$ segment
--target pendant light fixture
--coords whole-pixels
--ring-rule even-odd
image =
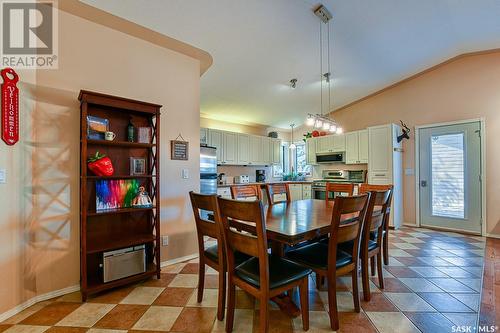
[[[332,16],[330,12],[321,4],[313,13],[321,20],[319,22],[320,26],[319,33],[320,67],[321,81],[320,90],[320,114],[308,114],[306,121],[306,126],[313,126],[314,128],[339,134],[342,133],[342,129],[336,122],[336,121],[330,118],[329,114],[332,110],[332,95],[331,91],[332,87],[332,81],[330,61],[330,23]],[[327,72],[323,74],[323,24],[326,24],[327,30]],[[328,111],[326,115],[323,115],[323,82],[326,81],[328,88]]]
[[[289,149],[292,150],[296,149],[296,146],[294,142],[293,136],[293,132],[295,125],[296,124],[292,124],[290,125],[291,129],[291,144],[289,145]]]

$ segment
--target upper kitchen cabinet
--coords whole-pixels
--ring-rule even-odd
[[[317,143],[316,144],[316,153],[342,152],[346,150],[346,142],[345,135],[342,134],[338,135],[328,135],[316,138]]]
[[[238,157],[237,164],[244,165],[249,164],[250,160],[250,136],[246,134],[238,134]]]
[[[249,163],[247,164],[256,165],[262,165],[263,163],[262,142],[262,140],[260,136],[251,135],[250,138],[250,150],[249,148],[250,154]]]
[[[261,137],[262,145],[262,160],[263,164],[268,165],[272,164],[272,145],[271,138],[267,137]]]
[[[209,140],[208,133],[210,131],[206,128],[200,128],[200,144],[203,145],[207,145],[209,144]]]
[[[230,132],[223,132],[223,164],[237,164],[238,158],[238,137],[236,133]]]
[[[362,130],[360,131],[350,132],[345,134],[345,144],[346,160],[346,164],[364,164],[368,163],[368,130]]]
[[[310,138],[306,140],[306,154],[307,164],[310,165],[315,165],[317,164],[316,159],[316,152],[317,140],[314,138]]]
[[[218,130],[214,130],[210,129],[208,132],[208,139],[209,137],[208,144],[211,146],[216,148],[216,152],[217,162],[219,164],[223,163],[223,145],[224,147],[223,140],[223,132]]]

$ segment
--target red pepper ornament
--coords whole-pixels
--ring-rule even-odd
[[[105,155],[101,154],[100,155],[98,151],[94,156],[88,158],[88,168],[97,176],[112,176],[114,173],[114,169],[111,161],[110,158]]]
[[[2,110],[1,114],[2,138],[7,145],[13,145],[18,142],[19,138],[19,91],[16,85],[19,79],[19,77],[15,71],[11,68],[5,68],[0,73],[3,79],[3,83],[1,87]]]

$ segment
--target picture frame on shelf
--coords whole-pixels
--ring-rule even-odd
[[[135,176],[146,175],[146,168],[147,162],[145,158],[131,157],[130,158],[130,174],[131,176]]]
[[[109,120],[107,119],[88,115],[87,118],[87,138],[93,140],[105,140],[105,133],[109,131]]]
[[[152,132],[151,127],[138,127],[137,130],[137,137],[138,143],[147,143],[147,144],[151,143]]]

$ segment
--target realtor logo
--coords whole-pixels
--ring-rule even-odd
[[[57,69],[57,13],[54,1],[23,1],[1,0],[1,5],[2,31],[1,35],[2,39],[1,44],[2,48],[1,53],[1,67],[8,67],[30,69]]]

